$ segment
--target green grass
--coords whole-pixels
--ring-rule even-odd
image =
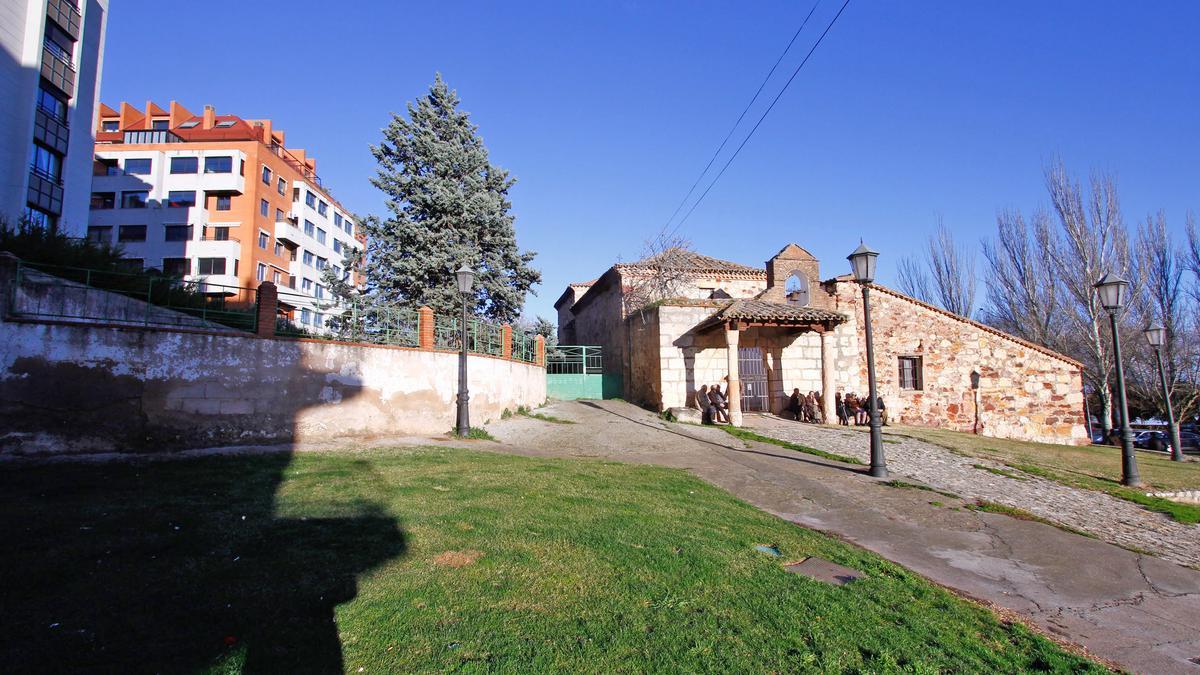
[[[960,499],[961,497],[957,494],[941,490],[928,486],[896,479],[881,483],[886,486],[896,488],[921,490],[935,493],[949,498]]]
[[[719,427],[731,435],[745,441],[752,441],[771,444],[795,451],[849,464],[861,465],[864,463],[856,458],[828,452],[762,435],[746,429],[729,425],[719,425]]]
[[[766,514],[681,471],[583,460],[546,460],[454,449],[420,448],[321,454],[225,456],[148,463],[0,466],[0,569],[4,570],[5,639],[0,642],[0,671],[219,672],[546,672],[960,672],[1097,671],[1099,667],[873,554]],[[781,565],[816,555],[865,572],[865,579],[840,588],[786,573]],[[753,548],[764,541],[778,547],[783,557],[764,556]]]
[[[479,440],[485,440],[494,441],[496,440],[486,429],[477,427],[470,427],[468,433],[463,438]],[[458,436],[457,430],[453,429],[447,433],[451,436]]]
[[[561,418],[552,415],[525,410],[521,414],[527,417],[554,424],[575,424],[574,421]]]
[[[1163,513],[1181,523],[1190,524],[1200,523],[1200,507],[1147,495],[1145,491],[1120,485],[1121,449],[1113,446],[1070,446],[991,438],[960,432],[932,428],[904,427],[888,432],[930,442],[965,456],[987,459],[1001,463],[1019,471],[1074,487],[1104,492],[1118,498],[1136,503],[1150,510]],[[1166,454],[1153,454],[1139,451],[1136,455],[1140,475],[1150,491],[1173,491],[1200,488],[1200,461],[1172,462]]]
[[[1028,480],[1027,478],[1011,471],[981,464],[973,464],[972,467],[976,469],[985,471],[997,475],[1003,476],[1011,479],[1023,481]]]
[[[1075,534],[1094,539],[1098,538],[1091,534],[1036,515],[1025,510],[998,503],[985,500],[977,500],[972,504],[966,504],[965,508],[976,511],[997,513],[1021,520],[1036,522],[1047,525]]]

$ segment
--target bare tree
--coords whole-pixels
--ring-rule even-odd
[[[1008,332],[1033,342],[1066,352],[1059,328],[1062,322],[1059,305],[1061,301],[1055,279],[1053,256],[1053,234],[1048,213],[1043,210],[1036,211],[1032,218],[1032,229],[1019,211],[1004,210],[997,215],[997,236],[983,242],[983,251],[990,273],[985,278],[987,307],[984,313],[986,321]]]
[[[903,292],[924,302],[937,305],[953,313],[968,317],[973,314],[976,286],[974,253],[967,247],[957,245],[952,234],[939,217],[936,233],[928,238],[926,251],[922,260],[908,255],[899,261],[898,283]]]
[[[622,299],[624,316],[629,316],[636,312],[644,316],[644,310],[660,301],[680,296],[696,271],[685,263],[691,251],[691,243],[680,236],[667,237],[661,234],[655,238],[644,243],[641,255],[637,263],[619,264],[623,288]]]

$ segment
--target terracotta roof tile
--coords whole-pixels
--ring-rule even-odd
[[[668,249],[657,255],[648,257],[636,262],[619,265],[620,267],[639,268],[656,267],[675,270],[685,270],[701,272],[725,272],[750,273],[765,277],[765,270],[760,267],[751,267],[728,261],[715,258],[677,247]]]
[[[754,322],[770,322],[807,324],[823,322],[833,324],[846,322],[846,317],[840,313],[811,307],[803,307],[754,299],[739,299],[731,302],[716,311],[700,325],[705,327],[733,320],[742,320]]]

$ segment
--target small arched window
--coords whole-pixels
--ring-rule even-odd
[[[785,295],[787,304],[798,306],[808,306],[810,301],[810,292],[808,279],[805,275],[798,271],[793,273],[788,279],[785,288]]]

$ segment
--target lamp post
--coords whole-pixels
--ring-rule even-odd
[[[881,426],[878,407],[878,400],[873,349],[873,338],[870,314],[869,284],[874,280],[878,252],[872,250],[860,242],[860,246],[848,256],[854,277],[861,287],[863,299],[863,310],[867,360],[868,379],[870,446],[870,462],[869,475],[879,478],[886,478],[888,474],[883,448]]]
[[[457,286],[462,298],[461,325],[459,365],[459,381],[457,399],[457,407],[456,430],[459,437],[466,437],[470,434],[469,413],[469,398],[467,368],[468,339],[467,320],[468,316],[467,301],[473,285],[474,271],[465,264],[456,273]]]
[[[1165,370],[1163,364],[1161,352],[1166,342],[1166,329],[1160,324],[1156,323],[1144,330],[1144,335],[1155,353],[1166,409],[1168,425],[1168,437],[1171,448],[1171,460],[1176,461],[1182,461],[1183,457],[1177,425],[1173,415],[1173,410]]]
[[[1094,286],[1101,304],[1109,314],[1117,379],[1118,409],[1120,414],[1122,453],[1122,485],[1135,486],[1141,484],[1134,452],[1133,435],[1130,427],[1117,317],[1118,313],[1124,307],[1129,282],[1109,272],[1103,276]]]

